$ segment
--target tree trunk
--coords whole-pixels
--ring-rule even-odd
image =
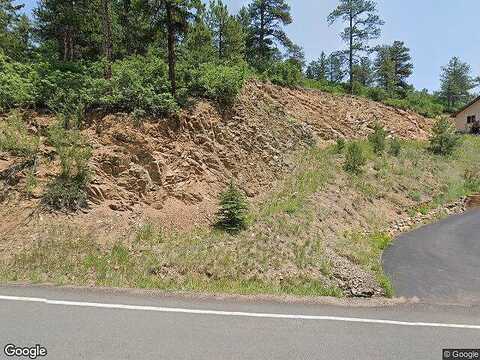
[[[265,4],[263,0],[260,7],[260,18],[261,16],[260,23],[260,33],[259,37],[260,53],[262,60],[263,61],[264,61],[266,56],[265,51]]]
[[[350,17],[349,46],[349,89],[351,95],[353,92],[353,16],[352,9],[350,9]]]
[[[104,54],[106,62],[105,73],[105,79],[110,79],[112,76],[112,64],[111,66],[113,48],[112,41],[112,32],[111,9],[111,5],[110,0],[102,0],[102,21],[103,25],[104,47]]]
[[[169,78],[171,85],[171,91],[172,95],[176,98],[176,91],[177,93],[176,84],[176,74],[175,67],[176,63],[175,44],[175,26],[173,22],[173,11],[174,11],[172,3],[168,0],[166,3],[166,18],[167,22],[168,44],[168,60],[169,74]]]

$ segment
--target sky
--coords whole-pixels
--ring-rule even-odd
[[[451,57],[457,56],[472,66],[472,75],[480,76],[480,31],[478,15],[480,11],[480,1],[476,0],[377,0],[379,14],[385,22],[380,40],[373,41],[371,45],[391,43],[396,40],[404,41],[410,49],[415,69],[410,81],[417,89],[427,89],[433,92],[439,88],[439,77],[441,67],[447,64]],[[290,0],[294,22],[286,28],[287,33],[295,42],[303,47],[308,61],[318,58],[322,51],[329,53],[344,48],[339,35],[343,27],[340,23],[329,26],[326,20],[327,16],[337,6],[338,0]],[[224,0],[229,6],[232,12],[236,12],[248,0]],[[36,0],[18,0],[18,3],[25,3],[28,12],[35,6]]]

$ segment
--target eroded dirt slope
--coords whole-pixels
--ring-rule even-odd
[[[93,176],[88,192],[89,196],[89,208],[76,214],[53,214],[41,208],[40,200],[46,184],[58,174],[59,166],[53,148],[42,144],[37,160],[35,173],[38,185],[30,195],[26,193],[27,170],[20,170],[10,177],[10,169],[24,163],[25,159],[0,153],[1,225],[0,255],[12,255],[25,246],[42,238],[42,229],[58,223],[78,226],[106,242],[131,238],[132,229],[148,220],[160,224],[164,227],[185,230],[211,223],[215,215],[218,194],[232,178],[247,193],[253,204],[294,167],[292,155],[298,150],[314,145],[321,146],[338,138],[367,137],[376,121],[382,123],[391,134],[403,138],[427,139],[433,121],[412,112],[395,109],[363,98],[333,95],[311,90],[281,88],[251,80],[246,86],[233,109],[224,113],[208,102],[200,101],[174,119],[149,119],[137,125],[125,113],[93,118],[82,132],[94,150],[90,165]],[[30,126],[32,133],[45,134],[46,127],[55,119],[47,117],[31,117]],[[342,214],[361,227],[364,217],[340,204]],[[327,238],[337,235],[336,220],[332,218],[331,233],[322,234]]]

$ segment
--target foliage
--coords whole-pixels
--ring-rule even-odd
[[[4,120],[0,120],[0,151],[6,151],[19,156],[31,157],[37,152],[39,144],[39,138],[29,133],[27,126],[23,117],[19,112],[13,112]]]
[[[329,15],[327,19],[330,25],[334,23],[339,19],[348,25],[341,34],[342,40],[347,43],[348,48],[344,51],[349,54],[350,86],[350,91],[353,91],[353,71],[356,58],[359,52],[368,50],[368,41],[379,37],[381,32],[380,28],[384,23],[380,18],[377,13],[376,5],[375,1],[369,0],[340,0],[338,5]]]
[[[68,178],[78,178],[88,180],[88,163],[91,156],[91,150],[85,140],[77,130],[65,130],[61,124],[55,124],[48,129],[48,140],[54,147],[60,159],[61,171],[61,176]]]
[[[438,100],[436,97],[429,94],[425,91],[408,91],[405,98],[388,98],[382,101],[387,105],[406,110],[411,110],[416,112],[427,117],[434,118],[444,113],[444,108],[442,104],[438,102]]]
[[[105,105],[116,110],[122,110],[133,111],[136,109],[142,109],[151,115],[158,116],[172,113],[177,110],[177,105],[175,100],[170,93],[170,86],[168,80],[168,71],[167,66],[164,61],[153,55],[144,57],[138,56],[132,56],[116,62],[112,65],[112,77],[110,83],[106,86],[101,80],[97,80],[97,86],[100,85],[99,90],[104,92],[101,102]]]
[[[298,65],[292,62],[287,60],[288,61],[275,62],[269,67],[265,73],[265,76],[273,83],[282,86],[294,87],[299,85],[303,82],[303,77],[302,72]]]
[[[326,80],[327,76],[327,69],[329,65],[327,60],[327,56],[325,52],[322,51],[322,52],[319,59],[311,61],[307,68],[306,73],[306,78],[318,81]]]
[[[470,191],[473,192],[479,192],[480,190],[480,167],[477,163],[477,165],[465,169],[464,174],[465,187]]]
[[[76,211],[87,206],[87,196],[85,190],[85,184],[82,178],[71,178],[60,176],[52,181],[48,186],[42,200],[43,204],[50,209],[59,210]]]
[[[442,67],[441,80],[441,86],[440,95],[446,103],[449,110],[454,110],[457,105],[468,102],[470,95],[469,91],[476,85],[476,80],[475,82],[471,75],[471,68],[468,64],[463,62],[457,57],[453,57],[446,66]]]
[[[344,150],[346,146],[346,142],[345,139],[340,137],[340,138],[337,139],[335,147],[335,152],[340,154],[343,153]]]
[[[347,147],[346,156],[344,164],[344,170],[352,174],[356,175],[360,174],[363,170],[363,166],[365,166],[367,161],[366,157],[362,148],[357,142],[351,142]]]
[[[369,135],[368,139],[372,147],[374,152],[378,155],[383,153],[385,149],[386,145],[386,132],[382,125],[380,123],[376,123],[374,126],[374,131],[373,133]]]
[[[9,109],[21,106],[26,107],[33,104],[34,100],[34,89],[31,82],[32,71],[32,67],[29,65],[16,62],[4,55],[0,49],[0,111],[5,111]]]
[[[87,205],[87,197],[85,189],[89,180],[89,172],[88,163],[91,156],[91,150],[77,130],[65,130],[61,123],[59,123],[50,127],[48,131],[48,140],[55,148],[60,160],[61,170],[61,174],[49,184],[42,200],[44,205],[55,210],[64,210],[75,211]]]
[[[237,187],[232,180],[225,191],[220,194],[219,209],[217,216],[216,226],[230,232],[235,232],[246,228],[246,218],[248,207],[246,199],[242,192]]]
[[[391,137],[389,144],[389,148],[388,153],[393,156],[397,157],[400,155],[402,148],[401,142],[400,141],[397,137],[393,137],[392,139]]]
[[[435,154],[444,155],[448,155],[452,154],[455,149],[459,144],[460,138],[456,132],[456,129],[453,123],[447,118],[443,117],[436,122],[432,130],[432,135],[430,139],[430,144],[429,149]]]
[[[237,19],[233,16],[229,14],[227,6],[223,2],[222,0],[211,0],[209,6],[209,10],[207,16],[207,21],[213,36],[213,43],[218,55],[218,59],[230,62],[235,62],[244,59],[246,47],[245,39],[246,37],[245,30]]]
[[[203,95],[216,101],[222,106],[231,106],[242,89],[245,82],[249,75],[249,71],[246,66],[238,65],[233,65],[231,66],[208,63],[201,66],[196,73],[194,72],[192,84],[192,90],[199,95]]]
[[[270,63],[278,57],[279,50],[275,43],[277,43],[288,49],[292,47],[293,44],[282,27],[293,22],[290,12],[290,5],[284,0],[253,0],[244,11],[247,24],[247,58],[250,64],[262,71],[266,69]]]
[[[377,56],[375,60],[375,70],[378,84],[391,95],[404,90],[408,87],[406,80],[413,72],[413,65],[411,62],[411,57],[408,49],[402,41],[394,41],[393,45],[384,45],[376,48]]]

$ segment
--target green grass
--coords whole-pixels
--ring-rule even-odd
[[[31,135],[28,130],[27,125],[22,115],[18,112],[13,112],[4,120],[0,120],[0,151],[5,151],[17,156],[32,157],[38,151],[39,141],[39,136]]]

